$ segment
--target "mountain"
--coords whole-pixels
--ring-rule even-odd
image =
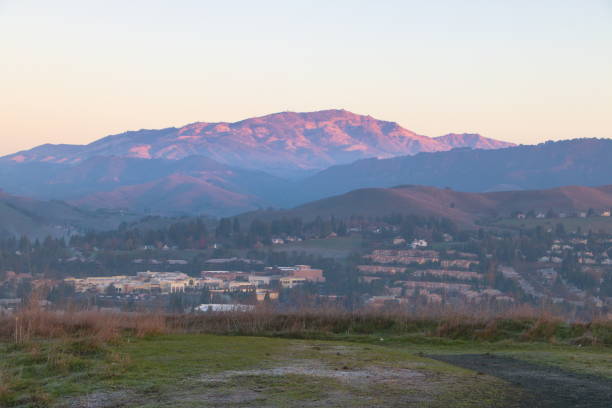
[[[480,150],[458,149],[445,152],[427,153],[387,159],[371,159],[361,160],[348,165],[334,166],[300,182],[295,194],[293,205],[366,187],[387,187],[409,184],[449,187],[455,190],[476,192],[551,188],[570,184],[590,186],[610,184],[612,180],[612,139],[575,139],[570,141],[549,142],[532,146],[519,146],[496,150]]]
[[[372,157],[386,158],[423,152],[445,151],[457,147],[493,148],[506,147],[508,143],[496,141],[472,134],[455,134],[434,138],[424,136],[403,128],[396,123],[374,119],[370,116],[359,115],[343,110],[326,110],[306,113],[282,112],[232,123],[222,122],[198,122],[178,128],[132,131],[103,138],[88,145],[44,145],[8,156],[1,160],[19,163],[37,162],[75,165],[96,157],[111,157],[178,160],[193,156],[203,156],[230,166],[261,170],[288,177],[306,171],[322,170],[332,165],[350,163],[356,160]]]
[[[479,193],[462,192],[425,186],[408,185],[389,188],[368,188],[355,190],[344,194],[326,198],[302,205],[290,210],[266,211],[244,214],[246,218],[265,218],[269,219],[298,217],[309,220],[319,217],[347,217],[352,215],[379,216],[394,214],[406,214],[449,218],[464,226],[475,226],[474,222],[479,218],[496,215],[509,215],[516,211],[546,211],[550,209],[569,212],[582,210],[612,208],[612,185],[600,187],[566,186],[552,189],[540,190]]]
[[[129,208],[133,210],[167,214],[204,213],[216,215],[228,215],[268,206],[272,203],[283,203],[284,192],[288,187],[288,182],[263,172],[230,167],[205,157],[193,156],[179,160],[144,159],[113,157],[93,157],[72,165],[66,164],[33,162],[19,163],[0,163],[0,185],[13,193],[45,199],[64,199],[76,205],[92,208]]]
[[[495,148],[509,145],[472,134],[445,136],[438,139],[417,134],[403,128],[396,123],[384,121],[342,110],[326,110],[306,113],[283,112],[236,122],[198,122],[178,128],[133,131],[106,137],[87,145],[45,145],[0,158],[0,187],[11,193],[42,199],[56,199],[91,208],[128,208],[166,214],[205,213],[212,215],[228,215],[269,206],[286,206],[294,202],[299,193],[299,186],[289,180],[313,174],[332,165],[348,163],[368,157],[392,157],[423,152],[445,151],[456,147]]]
[[[0,191],[0,237],[17,237],[25,235],[40,239],[50,236],[58,237],[70,235],[77,231],[112,229],[118,227],[121,222],[139,219],[138,215],[116,212],[88,211],[72,206],[60,201],[41,201],[28,198],[10,195]]]
[[[433,139],[452,148],[460,148],[481,149],[490,150],[499,149],[516,146],[515,144],[484,137],[478,134],[468,133],[459,134],[455,133],[451,133],[443,136],[436,137]]]

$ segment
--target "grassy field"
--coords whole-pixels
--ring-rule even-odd
[[[285,327],[269,316],[255,316],[255,320],[233,316],[194,317],[190,319],[175,317],[166,322],[157,317],[85,315],[63,316],[54,321],[51,315],[32,315],[28,324],[15,325],[13,331],[0,330],[0,406],[7,407],[384,407],[392,406],[437,407],[567,407],[584,406],[571,403],[558,405],[559,396],[570,398],[596,398],[586,401],[589,407],[608,406],[612,380],[612,348],[601,341],[609,335],[608,326],[589,325],[581,330],[559,323],[504,323],[497,326],[498,334],[481,338],[475,334],[481,326],[422,322],[395,328],[385,316],[353,317],[354,324],[347,328],[342,316],[321,316],[312,324],[305,317],[279,316]],[[538,405],[537,389],[558,389],[552,405]],[[596,345],[582,345],[585,335],[599,336]],[[496,364],[481,367],[472,365],[483,358]],[[204,330],[229,333],[225,335],[195,333]],[[250,330],[267,336],[236,335]],[[529,378],[528,384],[521,384],[521,378]]]
[[[524,220],[514,219],[506,219],[498,221],[492,224],[493,226],[516,229],[521,228],[534,228],[538,226],[554,229],[557,224],[563,224],[567,232],[575,232],[580,227],[584,233],[590,231],[597,232],[601,230],[607,233],[612,233],[612,217],[590,217],[588,218],[568,218],[546,219],[528,219]]]
[[[119,343],[102,345],[85,340],[36,342],[20,347],[2,345],[0,361],[3,379],[0,400],[3,406],[78,406],[179,407],[222,406],[339,406],[395,406],[446,407],[450,403],[464,407],[518,407],[526,397],[521,389],[496,377],[463,369],[425,356],[431,354],[497,353],[545,364],[560,365],[580,372],[595,373],[612,378],[609,349],[599,348],[551,347],[540,344],[521,345],[431,344],[365,344],[360,342],[306,340],[190,334],[176,334],[124,340]],[[372,343],[384,341],[372,338]]]

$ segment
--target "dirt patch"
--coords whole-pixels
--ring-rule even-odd
[[[206,383],[223,382],[235,377],[254,376],[272,376],[301,375],[311,377],[321,377],[334,379],[352,383],[359,381],[376,382],[380,383],[404,381],[412,379],[421,379],[426,376],[419,372],[407,369],[402,369],[373,367],[366,369],[351,369],[348,365],[341,368],[329,368],[322,365],[312,364],[308,364],[296,362],[295,365],[277,367],[266,369],[235,371],[227,371],[217,375],[207,375],[202,377],[201,380]]]
[[[521,407],[529,408],[610,408],[612,404],[612,381],[601,377],[571,372],[560,368],[535,364],[508,357],[486,354],[465,354],[463,355],[437,355],[428,357],[454,365],[499,378],[509,382],[525,390],[528,396]]]
[[[131,406],[137,399],[135,395],[128,391],[114,391],[112,392],[98,392],[78,397],[72,398],[70,400],[58,403],[58,407],[65,408],[110,408]]]

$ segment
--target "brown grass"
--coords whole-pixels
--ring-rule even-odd
[[[250,312],[210,313],[179,315],[169,315],[157,313],[116,313],[89,311],[52,312],[28,307],[11,316],[0,318],[0,339],[22,345],[29,345],[33,339],[88,339],[72,346],[81,348],[83,353],[94,350],[101,345],[118,341],[126,335],[142,337],[167,333],[197,333],[278,336],[305,338],[360,335],[413,336],[482,341],[512,340],[523,341],[567,342],[612,345],[612,321],[600,317],[592,321],[570,323],[549,311],[523,307],[496,314],[483,311],[437,308],[418,309],[410,311],[393,309],[352,312],[340,309],[305,309],[283,312],[263,308]]]
[[[130,334],[141,337],[163,333],[167,332],[166,317],[158,314],[144,314],[108,313],[91,311],[55,312],[27,309],[10,316],[0,318],[0,338],[11,341],[17,344],[28,344],[32,339],[41,338],[90,337],[105,343],[116,341],[124,334]]]

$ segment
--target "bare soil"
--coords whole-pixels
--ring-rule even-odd
[[[460,355],[437,355],[428,357],[474,371],[502,379],[526,391],[526,396],[520,407],[530,408],[612,408],[612,381],[605,378],[592,375],[574,373],[557,367],[540,365],[527,362],[508,357],[486,354],[464,354]]]

